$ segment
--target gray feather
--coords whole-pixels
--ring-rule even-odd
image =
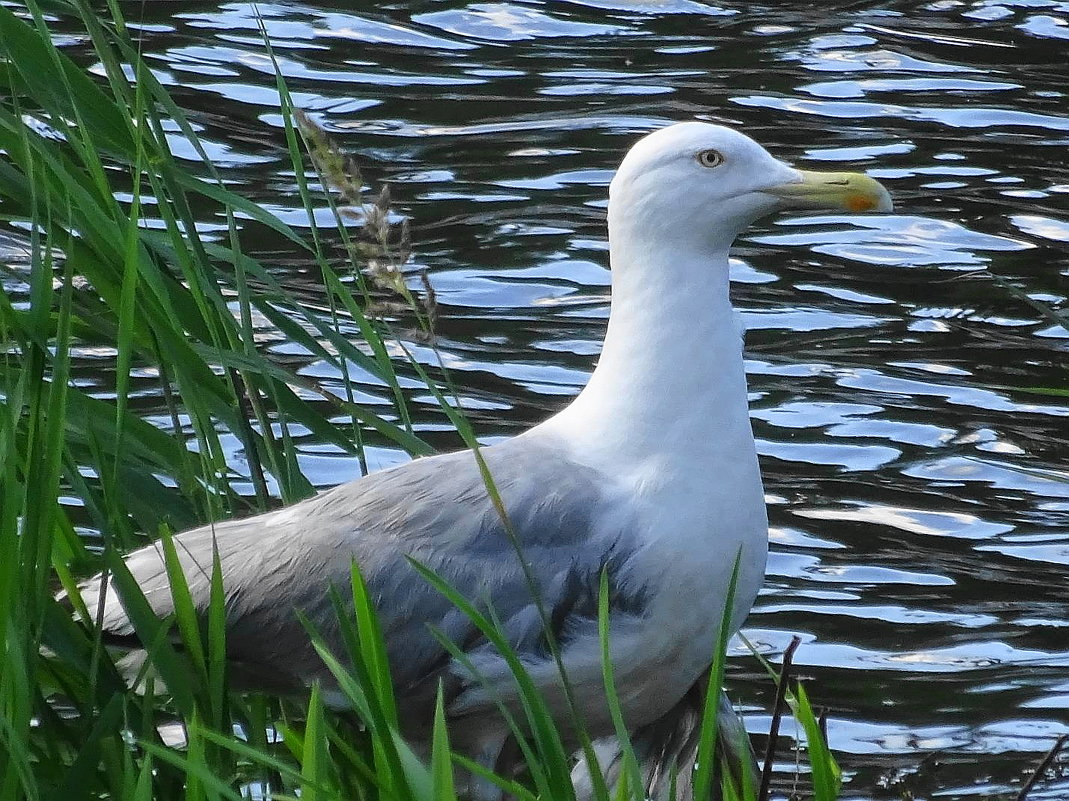
[[[546,636],[516,554],[470,450],[422,459],[342,485],[291,507],[254,517],[202,527],[177,535],[174,541],[197,609],[204,612],[208,604],[213,545],[218,548],[225,589],[228,655],[248,682],[269,689],[331,680],[295,612],[302,611],[340,655],[343,651],[337,622],[327,591],[332,584],[346,596],[351,562],[355,561],[369,587],[380,615],[403,719],[428,722],[439,679],[445,679],[454,696],[464,689],[446,652],[430,630],[433,625],[474,656],[490,649],[469,620],[412,570],[408,557],[429,567],[477,605],[493,611],[513,645],[529,663],[547,659]],[[646,591],[627,584],[627,563],[633,539],[627,520],[601,514],[613,481],[580,464],[564,461],[560,450],[519,438],[481,450],[533,574],[555,632],[566,647],[569,639],[596,630],[597,588],[601,570],[607,566],[613,578],[614,611],[623,616],[641,615]],[[162,617],[174,612],[160,547],[154,543],[131,554],[126,562],[156,613]],[[129,637],[134,631],[113,588],[108,587],[103,628],[112,636]],[[89,609],[94,609],[101,589],[99,576],[87,583],[82,591]]]

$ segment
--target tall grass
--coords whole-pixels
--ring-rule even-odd
[[[528,767],[526,777],[497,776],[451,752],[445,711],[439,698],[430,755],[417,755],[400,735],[392,686],[372,602],[355,570],[349,599],[335,598],[348,649],[348,664],[321,650],[353,712],[328,710],[318,687],[302,700],[233,693],[227,685],[221,575],[216,563],[207,618],[195,615],[169,534],[190,525],[301,498],[312,492],[296,461],[293,443],[299,431],[361,457],[366,441],[387,441],[415,455],[430,449],[415,435],[369,288],[343,279],[328,253],[325,231],[301,236],[272,214],[229,190],[213,169],[192,125],[141,59],[114,1],[106,21],[87,2],[50,2],[47,10],[80,27],[98,61],[97,77],[90,76],[54,45],[49,16],[32,0],[20,15],[0,6],[0,211],[8,231],[20,232],[28,254],[26,301],[0,299],[0,801],[101,797],[119,799],[232,799],[250,795],[310,799],[453,799],[455,763],[519,798],[572,798],[570,755],[541,698],[493,624],[432,573],[425,577],[466,611],[511,660],[523,691],[524,714],[511,722]],[[148,656],[133,692],[117,668],[94,622],[101,610],[83,608],[75,590],[75,577],[102,568],[112,574]],[[321,271],[327,310],[321,314],[297,303],[261,261],[243,249],[241,217],[282,237]],[[129,549],[161,534],[175,598],[175,621],[157,621],[120,556]],[[269,358],[257,348],[253,320],[261,317],[347,380],[341,396]],[[791,695],[818,760],[813,770],[818,799],[834,798],[839,780],[803,691]],[[115,364],[113,387],[93,393],[73,379],[80,347],[106,352]],[[388,387],[395,405],[387,417],[358,404],[347,376],[355,364]],[[133,369],[153,377],[164,403],[163,425],[144,419],[130,402]],[[699,784],[715,784],[711,759],[718,681],[709,684]],[[300,130],[287,120],[286,141],[310,220],[313,199],[303,171]],[[595,781],[598,797],[643,798],[641,779],[631,763],[615,790]],[[196,170],[174,159],[166,138],[175,129],[201,154]],[[228,436],[243,444],[248,474],[237,474],[225,458]],[[337,236],[351,255],[363,257],[339,212]],[[223,235],[207,237],[197,225],[208,211],[223,224]],[[754,787],[725,782],[729,798],[754,798]],[[54,596],[60,586],[70,593],[82,626]],[[374,228],[390,248],[383,197]],[[360,330],[358,343],[342,335],[341,319]],[[467,422],[446,408],[470,441]],[[79,530],[100,532],[90,548]],[[338,413],[352,419],[347,428],[331,422]],[[253,486],[252,498],[235,490],[239,483]],[[433,296],[421,319],[433,320]],[[405,234],[393,246],[410,247]]]

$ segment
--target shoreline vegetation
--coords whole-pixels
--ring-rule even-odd
[[[31,2],[22,15],[0,6],[0,150],[0,209],[7,231],[20,237],[28,266],[14,276],[29,289],[25,304],[0,294],[0,643],[0,801],[82,798],[137,799],[448,799],[457,797],[453,766],[474,771],[519,799],[570,799],[572,759],[542,702],[531,690],[515,732],[528,762],[525,777],[498,777],[449,752],[449,724],[439,698],[429,762],[413,753],[399,733],[389,672],[372,604],[355,569],[351,587],[331,589],[349,646],[347,655],[323,654],[353,712],[332,711],[318,686],[300,699],[238,693],[227,686],[220,574],[208,616],[197,620],[181,582],[175,581],[176,621],[156,621],[122,561],[122,554],[158,537],[177,566],[170,532],[299,500],[314,492],[295,459],[295,440],[306,436],[354,455],[366,473],[365,446],[388,445],[418,457],[433,450],[415,432],[391,354],[403,353],[469,446],[476,442],[447,382],[426,373],[394,333],[395,318],[416,321],[414,339],[432,343],[437,304],[427,279],[405,271],[413,241],[405,223],[395,225],[387,188],[367,203],[361,174],[311,120],[292,107],[281,76],[276,79],[294,179],[312,227],[301,235],[264,208],[230,191],[196,137],[196,127],[147,67],[114,1],[105,20],[85,2]],[[788,706],[804,735],[808,763],[797,780],[819,801],[838,798],[840,775],[805,689],[787,676],[790,652],[781,671],[766,765],[795,745],[775,743]],[[94,623],[101,610],[85,609],[75,590],[78,579],[102,569],[112,573],[149,655],[132,691]],[[313,310],[280,284],[267,264],[243,248],[246,224],[272,231],[319,271],[323,294]],[[256,346],[260,319],[344,378],[341,395],[269,357]],[[692,777],[699,795],[720,781],[727,799],[769,798],[768,771],[759,781],[706,757]],[[84,392],[71,375],[78,350],[91,348],[114,362],[114,385],[106,396]],[[616,788],[594,782],[598,799],[642,799],[645,795],[634,754],[626,742]],[[717,703],[726,642],[718,643],[697,754],[715,753]],[[91,44],[97,63],[91,76],[54,44],[53,13]],[[358,403],[351,368],[370,374],[386,388],[394,404],[378,412]],[[137,381],[152,384],[167,405],[148,420],[136,401]],[[170,138],[179,137],[200,156],[195,166],[174,158]],[[327,202],[337,227],[317,229],[312,209]],[[479,614],[434,576],[425,577],[473,617]],[[248,472],[240,475],[226,458],[237,441]],[[486,636],[508,651],[491,621],[477,618]],[[60,589],[73,598],[75,616],[55,595]],[[217,223],[209,236],[197,225],[209,215]],[[319,178],[306,179],[306,147]],[[603,647],[608,636],[602,592]]]

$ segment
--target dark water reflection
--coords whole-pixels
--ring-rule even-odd
[[[352,9],[349,3],[261,3],[260,12],[296,101],[339,137],[376,180],[387,179],[414,224],[417,267],[426,268],[439,298],[441,348],[486,440],[521,430],[566,402],[583,384],[596,356],[607,311],[604,216],[606,185],[622,152],[645,130],[698,115],[740,126],[775,152],[806,167],[865,169],[891,187],[901,213],[867,218],[791,217],[773,220],[738,244],[733,292],[746,320],[754,428],[760,441],[773,530],[767,584],[746,633],[774,657],[796,632],[805,640],[798,654],[817,701],[830,710],[830,738],[847,771],[849,797],[991,797],[1069,729],[1069,486],[1063,479],[1069,434],[1069,401],[1026,391],[1029,387],[1066,387],[1066,333],[982,272],[987,270],[1046,304],[1063,305],[1069,271],[1069,2],[1018,1],[709,5],[690,1],[422,2]],[[274,79],[252,6],[241,3],[146,3],[142,31],[151,62],[193,116],[223,176],[297,226],[306,226],[283,144]],[[244,240],[314,303],[319,292],[282,241],[250,224]],[[769,690],[748,659],[739,658],[735,688],[755,732],[765,727]],[[324,486],[358,473],[358,464],[307,441],[305,467]],[[429,398],[413,390],[424,434],[443,449],[456,444]],[[372,453],[376,466],[401,458],[384,447]],[[304,369],[329,383],[337,379],[312,362]],[[1044,797],[1061,797],[1069,788],[1047,784]],[[386,402],[378,387],[367,384],[368,400]]]

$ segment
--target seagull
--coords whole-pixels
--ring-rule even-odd
[[[729,299],[729,251],[735,238],[757,219],[788,209],[890,212],[892,199],[880,184],[861,173],[820,173],[793,169],[739,131],[694,120],[665,127],[643,137],[628,151],[609,187],[608,230],[612,282],[610,315],[601,355],[586,387],[567,407],[519,436],[480,448],[422,458],[362,477],[285,508],[193,529],[175,536],[174,543],[196,609],[208,610],[214,548],[218,550],[225,595],[226,650],[233,682],[239,686],[282,693],[304,691],[314,683],[342,697],[300,618],[308,619],[338,655],[346,652],[328,588],[346,588],[355,562],[380,615],[403,733],[427,753],[436,694],[442,686],[453,749],[501,771],[510,732],[497,705],[520,712],[519,691],[508,664],[468,618],[414,570],[413,561],[433,571],[479,608],[492,612],[564,732],[578,714],[603,755],[613,753],[614,724],[606,702],[598,624],[599,583],[604,572],[609,584],[609,652],[624,723],[646,756],[645,775],[663,778],[651,797],[663,796],[665,748],[708,669],[734,572],[738,575],[729,613],[731,634],[740,627],[762,584],[767,551],[767,518],[755,444],[749,419],[742,333]],[[159,543],[129,553],[125,561],[156,615],[164,619],[176,611]],[[113,582],[99,574],[80,588],[89,612],[100,609],[104,635],[129,644],[137,635]],[[574,710],[547,642],[555,640],[574,701]],[[449,638],[466,656],[454,659],[434,632]],[[474,788],[473,796],[490,798],[495,788]]]

